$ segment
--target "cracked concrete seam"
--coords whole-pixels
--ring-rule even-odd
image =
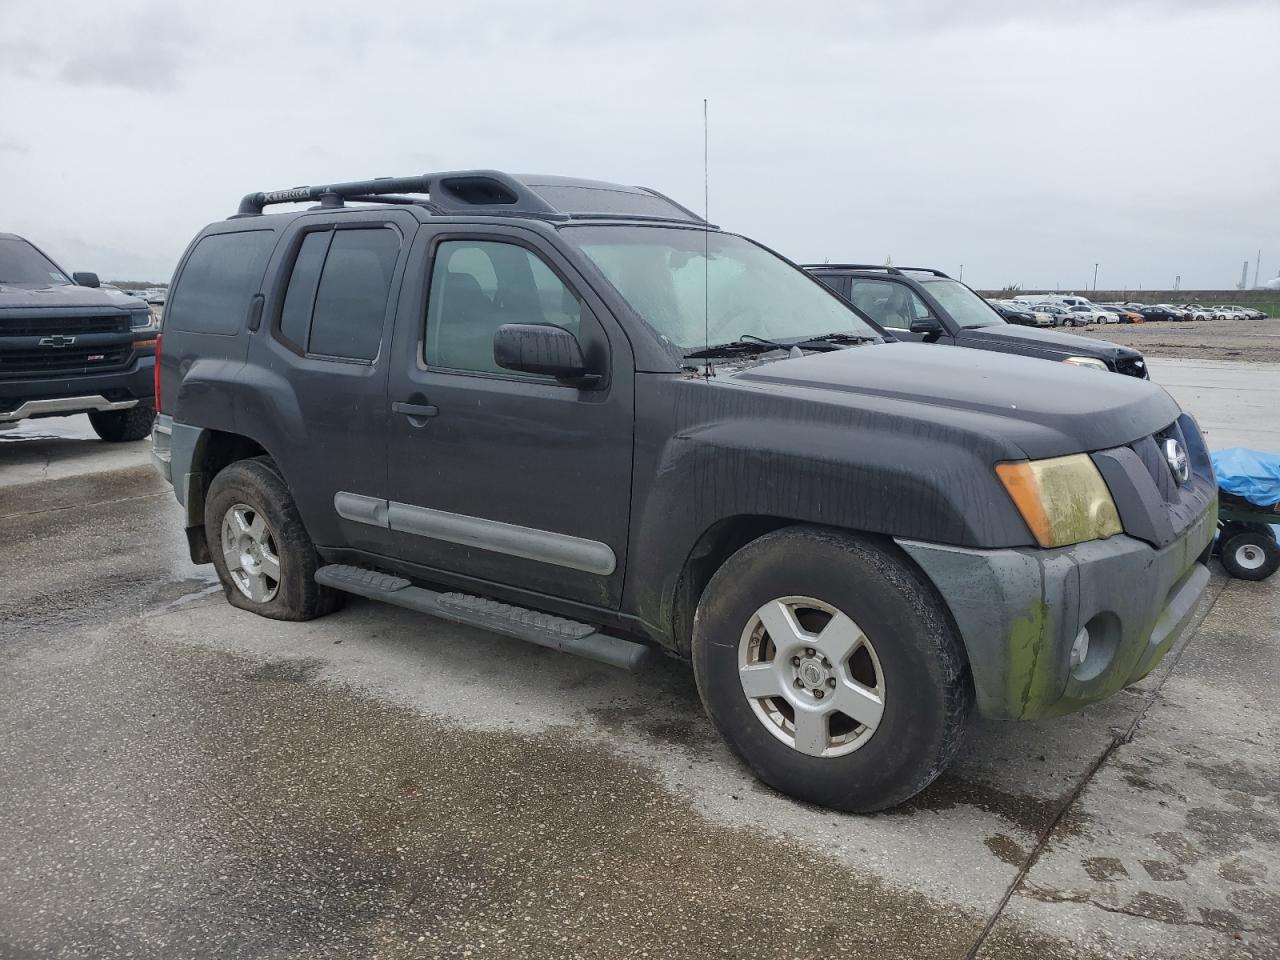
[[[1132,742],[1137,730],[1188,647],[1225,592],[1230,581],[1224,579],[1218,587],[1211,602],[1203,607],[1203,611],[1185,631],[1180,645],[1166,657],[1160,665],[1158,678],[1142,700],[1131,722],[1124,732],[1113,736],[1099,756],[1081,776],[1051,820],[1043,830],[1000,901],[968,952],[964,955],[964,960],[975,960],[1009,903],[1027,881],[1028,876],[1048,846],[1063,819],[1076,804],[1088,785],[1119,746]],[[1121,909],[1105,907],[1086,897],[1082,900],[1071,901],[1091,904],[1115,913],[1129,913]]]

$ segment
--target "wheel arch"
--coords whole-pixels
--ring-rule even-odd
[[[191,448],[189,461],[173,473],[175,485],[179,487],[179,498],[184,508],[186,533],[192,562],[207,563],[211,560],[204,524],[204,515],[207,492],[215,476],[231,464],[241,460],[271,455],[259,442],[245,435],[211,428],[202,428],[198,433]]]
[[[968,662],[968,650],[945,597],[924,569],[889,536],[874,532],[821,524],[784,517],[754,514],[738,514],[717,521],[704,530],[688,553],[676,583],[672,601],[669,625],[675,651],[682,657],[689,657],[694,613],[709,582],[728,558],[748,544],[769,533],[790,527],[805,527],[825,530],[871,542],[899,563],[931,594],[954,634],[959,639],[962,656]]]

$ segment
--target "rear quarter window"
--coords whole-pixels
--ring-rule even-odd
[[[258,290],[274,239],[274,231],[259,230],[207,235],[199,241],[189,256],[166,307],[165,328],[203,334],[234,335],[245,321],[250,297]]]

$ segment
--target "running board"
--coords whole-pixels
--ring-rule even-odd
[[[636,670],[650,657],[651,648],[644,644],[603,634],[590,625],[479,597],[455,592],[443,593],[412,585],[407,579],[355,566],[338,564],[321,567],[315,574],[315,581],[325,586],[403,607],[454,622],[477,627],[628,670]]]

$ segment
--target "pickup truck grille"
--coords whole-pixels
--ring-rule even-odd
[[[129,358],[132,347],[128,344],[84,348],[44,347],[0,353],[0,376],[23,374],[63,374],[69,372],[94,372],[113,368],[122,364]]]
[[[56,335],[74,335],[94,333],[120,333],[129,331],[130,317],[124,314],[103,315],[105,316],[44,317],[13,319],[0,319],[0,337],[11,336],[22,337]]]

